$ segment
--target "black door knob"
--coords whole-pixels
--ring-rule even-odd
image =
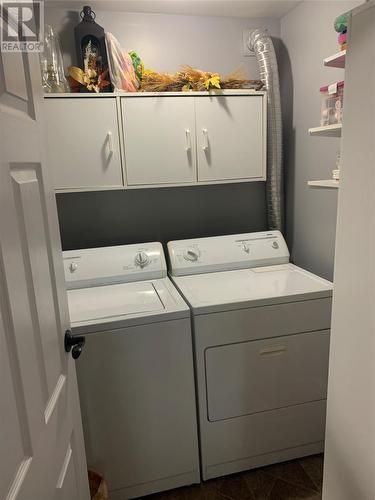
[[[64,343],[65,351],[69,353],[70,352],[72,352],[72,355],[73,359],[77,359],[80,355],[82,352],[85,342],[85,338],[86,337],[77,335],[75,337],[72,333],[70,329],[65,332]]]

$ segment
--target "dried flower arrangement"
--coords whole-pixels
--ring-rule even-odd
[[[263,88],[264,84],[261,80],[257,80],[247,79],[245,73],[241,67],[228,75],[224,78],[221,84],[221,89],[252,89],[258,91]]]
[[[68,69],[70,84],[73,89],[76,84],[73,82],[77,82],[85,87],[89,91],[93,91],[98,93],[104,88],[112,83],[107,79],[108,69],[101,71],[98,69],[97,60],[97,54],[90,41],[85,49],[84,62],[84,69],[73,66],[69,67]]]
[[[181,67],[180,71],[174,74],[164,73],[158,73],[147,69],[143,71],[141,79],[140,91],[147,92],[190,91],[190,90],[199,91],[217,89],[236,89],[243,88],[259,90],[263,87],[263,83],[259,80],[251,80],[244,78],[242,69],[237,70],[223,79],[218,73],[206,72],[186,65]]]
[[[205,72],[188,66],[182,66],[180,71],[174,74],[164,73],[158,73],[151,70],[144,70],[142,76],[140,90],[144,92],[180,91],[197,90],[208,90],[212,88],[220,88],[220,76],[216,73]]]

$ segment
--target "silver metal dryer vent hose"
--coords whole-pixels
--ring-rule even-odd
[[[284,227],[284,207],[283,164],[282,123],[279,78],[277,61],[273,43],[271,38],[264,30],[258,29],[251,32],[248,42],[249,46],[254,52],[259,65],[260,77],[265,86],[267,93],[267,107],[268,111],[267,128],[267,180],[266,184],[267,204],[267,217],[269,229],[275,229],[283,231]]]

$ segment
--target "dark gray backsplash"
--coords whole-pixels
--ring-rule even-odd
[[[265,182],[245,183],[191,187],[141,189],[57,194],[57,202],[63,250],[136,243],[151,241],[160,241],[164,244],[170,240],[266,230]]]

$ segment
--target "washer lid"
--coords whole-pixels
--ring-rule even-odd
[[[238,307],[248,307],[264,304],[286,302],[308,298],[332,296],[332,283],[325,280],[291,264],[287,264],[250,269],[220,272],[172,278],[195,312],[207,312],[214,309],[218,310],[233,309],[233,303]]]
[[[117,317],[163,311],[165,307],[158,294],[153,283],[149,282],[138,282],[134,283],[125,283],[101,286],[72,290],[68,290],[68,299],[71,323],[75,323],[87,321],[106,319]]]

